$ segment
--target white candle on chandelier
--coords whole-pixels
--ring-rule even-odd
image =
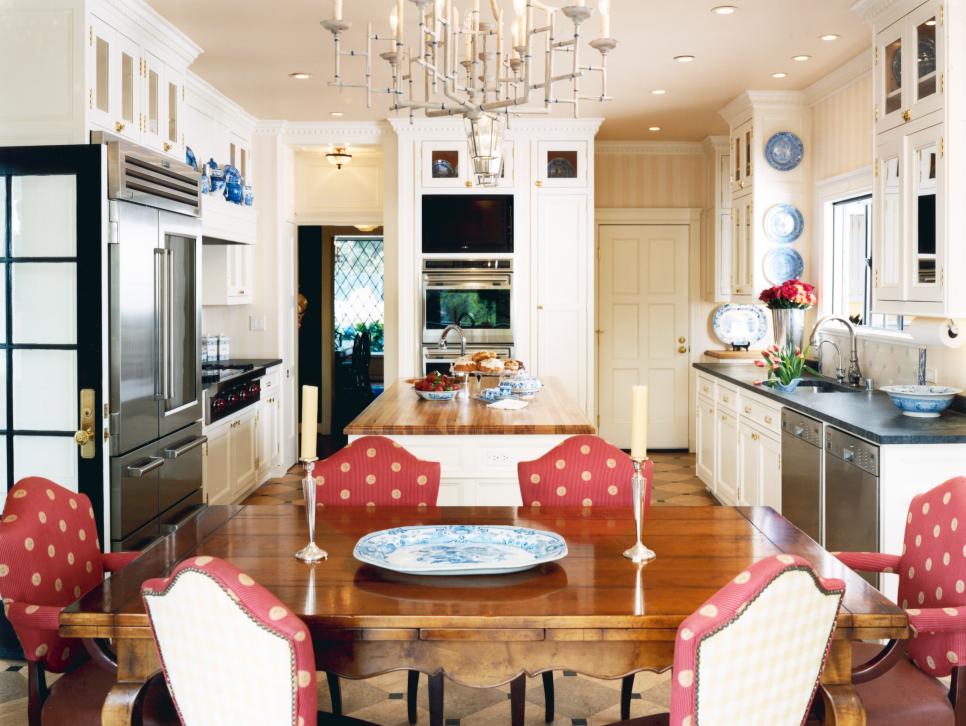
[[[334,19],[338,20],[342,20],[342,0],[333,0],[333,11]]]
[[[392,33],[396,41],[400,40],[400,35],[399,28],[400,28],[398,12],[398,6],[394,6],[391,12],[389,22]]]
[[[609,0],[600,0],[599,7],[601,18],[601,38],[610,38],[610,19]]]
[[[473,0],[473,31],[479,31],[480,13],[480,0]]]
[[[503,12],[501,9],[498,16],[497,33],[497,41],[496,45],[497,53],[502,56],[503,50]],[[499,79],[500,74],[498,68],[497,72],[497,76]]]
[[[472,25],[472,15],[465,17],[464,28],[464,60],[468,62],[472,62],[473,58],[472,48],[473,44]]]
[[[576,0],[576,6],[581,7],[585,6],[585,0]]]
[[[404,20],[404,0],[397,0],[397,9],[398,23],[396,31],[396,40],[401,42],[403,38]]]
[[[516,14],[519,27],[518,31],[519,36],[514,43],[519,47],[525,45],[527,37],[526,6],[526,0],[514,0],[514,10]]]

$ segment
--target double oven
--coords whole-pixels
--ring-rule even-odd
[[[460,348],[456,335],[450,335],[446,351],[438,348],[441,333],[448,325],[455,324],[463,330],[469,355],[478,350],[493,351],[502,357],[513,358],[514,342],[512,322],[512,288],[513,268],[511,259],[443,259],[424,259],[422,274],[422,293],[423,315],[422,345],[424,374],[436,371],[447,374],[452,363],[460,354]]]

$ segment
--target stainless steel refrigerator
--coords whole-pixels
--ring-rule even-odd
[[[136,549],[185,522],[202,507],[202,432],[203,402],[200,361],[201,268],[200,174],[190,167],[125,142],[107,141],[109,307],[110,441],[110,537],[112,549]]]

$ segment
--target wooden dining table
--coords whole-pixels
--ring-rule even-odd
[[[757,560],[783,553],[799,555],[813,563],[820,575],[845,580],[846,590],[821,688],[827,724],[865,724],[865,711],[851,683],[851,641],[910,637],[906,614],[771,508],[651,507],[643,539],[658,557],[640,566],[620,556],[635,538],[631,511],[573,508],[318,508],[316,541],[329,552],[329,559],[309,566],[292,556],[308,539],[304,506],[286,506],[213,506],[145,551],[142,556],[64,610],[59,621],[62,636],[111,640],[118,662],[117,680],[103,708],[105,726],[130,724],[139,692],[160,666],[140,594],[142,581],[167,575],[179,561],[203,554],[227,559],[269,589],[306,622],[312,634],[318,669],[353,680],[405,668],[478,688],[525,683],[520,674],[532,676],[553,668],[611,680],[643,670],[660,671],[671,668],[676,630],[681,621],[742,570]],[[567,557],[518,574],[460,577],[411,576],[386,571],[353,559],[353,547],[363,534],[396,526],[439,523],[500,524],[555,531],[567,540]]]

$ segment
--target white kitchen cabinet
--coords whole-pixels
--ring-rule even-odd
[[[532,196],[532,247],[533,268],[531,296],[535,306],[531,325],[535,339],[531,350],[536,376],[558,378],[582,408],[587,410],[589,398],[588,371],[592,363],[593,350],[589,327],[594,317],[588,291],[593,289],[593,251],[590,243],[589,218],[593,210],[588,194],[557,191],[541,191]]]
[[[769,506],[781,513],[781,442],[780,437],[774,437],[762,434],[758,443],[760,448],[759,464],[760,468],[759,481],[759,490],[760,494],[758,503],[763,506]]]
[[[737,417],[729,411],[719,410],[716,415],[716,423],[715,438],[717,451],[715,459],[716,467],[714,494],[724,505],[733,506],[737,504],[739,493],[739,437]]]
[[[281,465],[280,373],[278,368],[273,368],[261,380],[261,396],[258,408],[257,454],[258,469],[257,479],[260,484],[272,475],[276,467]]]
[[[739,470],[738,505],[743,506],[770,506],[781,512],[781,472],[780,467],[781,451],[780,438],[770,435],[741,419],[739,423],[738,433],[739,451]]]
[[[754,267],[755,263],[754,224],[754,196],[749,192],[743,192],[741,196],[736,197],[732,204],[731,221],[733,228],[730,259],[731,271],[730,275],[732,299],[746,298],[750,300],[755,290],[755,280]]]
[[[584,141],[537,141],[534,147],[532,177],[537,188],[565,188],[586,187],[588,183],[588,143]]]
[[[89,117],[91,124],[104,128],[111,128],[116,121],[111,95],[113,87],[117,85],[115,78],[117,74],[115,40],[115,32],[112,27],[92,14],[89,19],[87,56],[88,96]]]
[[[225,424],[211,427],[204,432],[208,439],[205,445],[204,452],[204,489],[205,501],[209,504],[220,504],[229,503],[231,496],[231,486],[230,473],[231,457],[229,441],[229,426]]]
[[[731,156],[728,142],[729,136],[712,136],[704,141],[705,156],[710,172],[709,182],[712,186],[711,206],[704,209],[702,217],[702,230],[704,245],[702,252],[702,264],[703,296],[709,302],[726,302],[732,299],[733,289],[731,262],[733,249],[731,170]]]
[[[229,477],[231,484],[231,498],[236,501],[257,483],[258,465],[256,446],[256,438],[258,415],[258,408],[253,406],[246,409],[234,420],[229,425],[229,449],[231,457],[229,469]]]
[[[731,186],[732,192],[739,192],[743,190],[751,190],[754,176],[754,159],[753,144],[754,130],[753,119],[749,118],[734,126],[731,132]]]
[[[253,288],[252,250],[250,246],[235,244],[204,244],[203,249],[203,305],[234,305],[251,304],[253,300]]]
[[[696,454],[696,474],[712,493],[714,493],[715,475],[715,412],[713,400],[699,395],[696,406],[696,440],[695,444]]]

